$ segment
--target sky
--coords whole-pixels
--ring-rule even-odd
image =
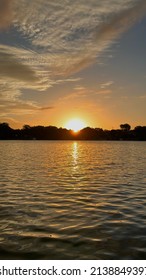
[[[32,125],[54,125],[58,127],[65,127],[68,121],[75,118],[83,121],[85,126],[98,127],[105,129],[117,129],[123,123],[129,123],[133,128],[138,125],[146,125],[146,57],[145,53],[146,47],[146,0],[140,0],[26,0],[0,0],[0,122],[8,122],[12,128],[20,128],[25,124]]]

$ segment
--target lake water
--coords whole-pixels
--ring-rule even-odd
[[[0,141],[0,259],[87,259],[146,259],[146,142],[100,142],[43,141]]]

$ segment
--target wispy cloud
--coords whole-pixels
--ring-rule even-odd
[[[5,46],[0,46],[0,68],[1,76],[5,77],[9,77],[15,80],[26,82],[32,82],[32,83],[37,81],[37,76],[36,78],[35,73],[31,67],[30,68],[27,64],[23,64],[19,59],[18,53],[16,58],[17,49],[11,48],[11,52],[13,52],[14,53],[10,53],[10,50]],[[20,49],[19,52],[20,54]]]
[[[50,106],[46,107],[41,107],[40,110],[49,110],[55,108],[53,106]]]
[[[74,89],[77,91],[85,91],[87,89],[83,86],[76,86]]]
[[[122,10],[108,19],[107,20],[104,24],[103,22],[101,26],[99,29],[96,34],[96,40],[107,41],[107,42],[113,40],[118,37],[122,33],[129,28],[138,20],[144,16],[146,11],[146,2],[143,0],[139,0],[141,1],[137,1],[135,5],[125,11],[126,10]]]
[[[138,97],[141,99],[146,99],[146,95],[142,95]]]
[[[9,100],[3,100],[1,105],[0,108],[0,115],[4,117],[8,116],[17,115],[33,114],[35,110],[40,110],[40,107],[30,102],[25,102],[21,100],[17,100],[13,101]]]
[[[23,101],[19,99],[12,100],[4,98],[1,100],[0,109],[0,116],[3,117],[17,115],[17,116],[28,115],[33,115],[38,112],[44,110],[50,110],[54,108],[50,106],[42,107],[37,104],[34,103],[36,102],[27,101]],[[1,95],[0,97],[1,99]]]
[[[114,81],[107,81],[109,82],[102,83],[100,86],[102,89],[109,87],[114,84]]]
[[[137,20],[143,16],[146,10],[146,4],[144,0],[128,0],[119,1],[109,0],[97,1],[93,0],[87,3],[86,1],[80,0],[61,2],[57,0],[52,4],[52,1],[40,0],[36,1],[32,0],[28,6],[28,0],[20,0],[16,7],[17,14],[16,19],[16,26],[20,29],[23,34],[31,39],[32,46],[46,53],[46,63],[48,59],[48,66],[54,74],[70,75],[70,74],[81,70],[91,64],[100,53],[105,49],[126,30],[132,26]]]
[[[1,100],[4,100],[4,94],[9,102],[14,99],[18,101],[17,105],[21,106],[21,93],[24,89],[42,91],[62,82],[77,82],[71,76],[72,74],[80,71],[91,64],[95,62],[97,57],[100,57],[101,53],[107,49],[119,36],[139,20],[146,13],[146,4],[145,0],[101,0],[93,0],[89,1],[81,0],[57,0],[53,1],[49,0],[0,0],[0,29],[7,28],[11,25],[18,33],[19,37],[14,47],[10,45],[0,45],[0,94]],[[110,81],[101,86],[104,90],[114,82]],[[24,42],[22,48],[22,41]]]
[[[108,95],[112,93],[113,92],[109,89],[102,89],[104,90],[100,90],[96,92],[96,94],[103,95]]]

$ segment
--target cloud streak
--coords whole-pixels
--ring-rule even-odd
[[[146,11],[146,2],[143,0],[139,1],[137,3],[129,9],[122,11],[119,13],[114,15],[105,23],[103,23],[97,32],[95,36],[95,40],[101,42],[110,42],[114,40],[120,36],[121,34],[122,33],[129,29],[129,28],[145,15]]]
[[[5,77],[9,77],[15,80],[27,82],[32,82],[32,83],[37,81],[37,77],[35,75],[35,71],[25,64],[21,63],[14,55],[2,50],[0,50],[0,68],[1,76]]]
[[[107,88],[113,85],[114,83],[114,81],[107,81],[109,82],[102,83],[100,86],[102,89]]]

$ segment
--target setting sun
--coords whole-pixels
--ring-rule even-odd
[[[85,127],[87,125],[80,119],[72,119],[68,121],[65,126],[67,129],[70,129],[74,131],[75,132],[77,132]]]

